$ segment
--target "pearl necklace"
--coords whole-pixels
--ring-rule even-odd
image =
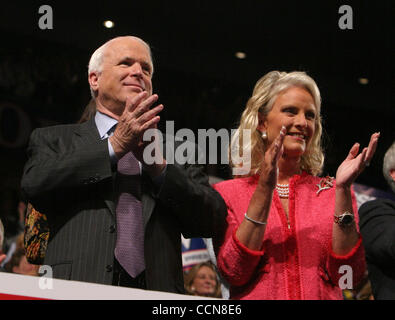
[[[288,198],[289,196],[289,184],[281,184],[277,183],[276,188],[280,198]]]

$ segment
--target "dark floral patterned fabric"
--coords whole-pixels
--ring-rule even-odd
[[[25,220],[24,243],[26,254],[26,258],[30,263],[39,265],[43,264],[49,236],[49,229],[46,215],[34,209],[29,202]]]

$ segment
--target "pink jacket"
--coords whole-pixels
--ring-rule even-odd
[[[289,194],[289,227],[278,193],[274,190],[273,199],[264,237],[262,251],[254,251],[243,245],[235,236],[235,232],[242,221],[258,182],[258,175],[230,180],[219,183],[213,187],[222,195],[227,205],[228,211],[227,221],[228,225],[224,242],[220,246],[217,258],[218,268],[230,285],[230,299],[277,299],[282,300],[295,299],[342,299],[342,293],[338,283],[348,283],[345,278],[351,275],[349,267],[344,271],[340,266],[349,265],[352,269],[353,288],[362,278],[365,271],[365,258],[361,238],[353,249],[345,256],[338,256],[332,252],[331,246],[332,240],[332,231],[335,201],[335,184],[329,189],[324,190],[317,194],[320,178],[303,173],[302,175],[296,175],[290,179]],[[355,197],[352,192],[354,212],[357,213]]]

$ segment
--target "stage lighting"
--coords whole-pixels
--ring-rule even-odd
[[[107,28],[113,28],[114,26],[114,22],[110,20],[105,20],[107,21],[104,21],[103,25]]]

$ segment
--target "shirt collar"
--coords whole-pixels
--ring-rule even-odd
[[[109,136],[110,136],[111,132],[110,131],[118,122],[116,119],[112,118],[107,115],[97,111],[95,117],[95,122],[100,135],[100,138],[103,139]]]

